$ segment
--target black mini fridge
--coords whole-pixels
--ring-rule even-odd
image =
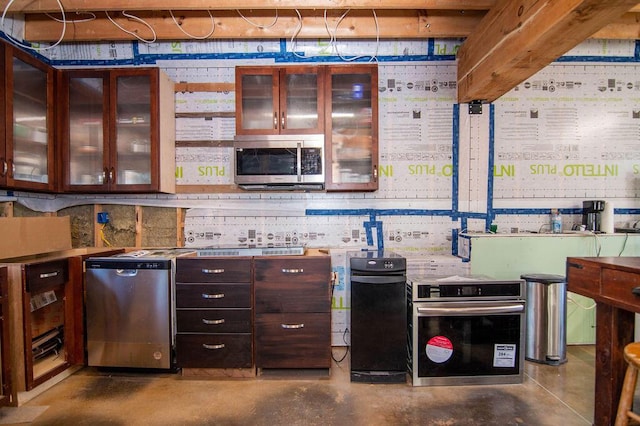
[[[405,383],[407,379],[408,350],[407,345],[406,259],[394,253],[378,251],[348,252],[351,292],[351,381],[371,383]]]

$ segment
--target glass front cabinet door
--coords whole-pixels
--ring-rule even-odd
[[[5,138],[0,143],[0,185],[5,187],[41,191],[54,191],[55,162],[53,130],[54,69],[18,48],[3,43],[4,80]]]
[[[324,126],[324,74],[318,66],[292,66],[290,67],[237,67],[236,72],[236,134],[241,135],[313,134],[322,134]]]
[[[378,118],[377,65],[343,65],[329,66],[327,79],[326,146],[325,152],[327,168],[326,173],[326,190],[331,191],[373,191],[378,189]]]
[[[175,119],[173,82],[163,73],[154,69],[120,69],[97,71],[86,71],[80,70],[64,71],[63,90],[67,97],[68,108],[65,123],[66,128],[62,162],[65,166],[64,191],[99,192],[175,192]]]

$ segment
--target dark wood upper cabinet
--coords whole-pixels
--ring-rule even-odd
[[[170,78],[157,68],[137,68],[133,69],[63,70],[60,82],[60,91],[64,106],[61,116],[61,179],[63,192],[116,192],[120,193],[161,192],[175,193],[175,118],[174,85]]]
[[[0,43],[0,68],[3,72],[2,96],[3,100],[0,110],[6,119],[0,121],[0,131],[5,135],[0,142],[0,186],[4,188],[51,192],[55,190],[54,111],[54,69],[31,55],[7,43]]]
[[[310,66],[263,67],[249,66],[236,68],[236,134],[241,135],[315,134],[324,134],[324,73],[322,67]]]

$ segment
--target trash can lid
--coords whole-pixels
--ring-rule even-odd
[[[565,277],[561,275],[550,274],[536,273],[530,274],[523,274],[520,278],[525,280],[528,282],[538,282],[544,284],[561,283],[565,283]]]

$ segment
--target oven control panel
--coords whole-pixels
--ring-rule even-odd
[[[410,277],[408,281],[408,286],[412,295],[412,300],[417,301],[463,300],[467,299],[471,300],[484,299],[496,300],[505,299],[520,299],[525,297],[525,280],[497,280],[487,279],[475,280],[469,279],[463,280],[459,277],[454,278],[450,277],[426,276],[421,277]]]

